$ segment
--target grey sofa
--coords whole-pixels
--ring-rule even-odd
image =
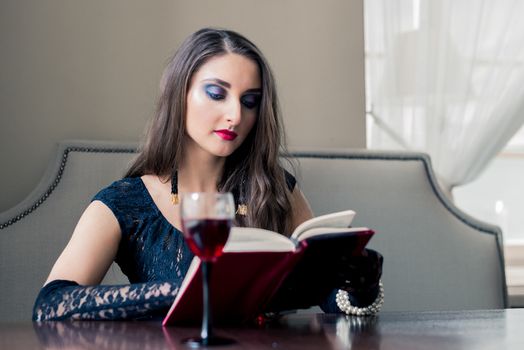
[[[507,296],[500,229],[478,221],[459,211],[441,191],[436,183],[429,158],[425,154],[411,153],[379,152],[364,150],[326,151],[297,151],[293,153],[297,166],[299,183],[317,215],[349,208],[357,212],[353,225],[369,227],[377,231],[369,246],[381,252],[385,258],[383,282],[386,292],[384,311],[401,310],[437,310],[503,308],[507,305]],[[0,321],[30,320],[33,301],[57,257],[67,242],[75,225],[83,210],[97,191],[120,177],[134,155],[136,145],[101,142],[67,141],[59,144],[56,158],[35,190],[20,205],[0,214]],[[127,281],[114,264],[106,276],[104,283],[119,283]]]

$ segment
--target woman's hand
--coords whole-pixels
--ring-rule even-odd
[[[377,289],[382,274],[383,256],[379,253],[370,249],[364,249],[363,254],[359,256],[346,257],[346,256],[341,257],[336,269],[336,280],[337,288],[344,290],[350,293],[359,293],[357,294],[371,292]]]

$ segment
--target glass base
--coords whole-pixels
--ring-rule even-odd
[[[212,336],[207,338],[197,337],[187,338],[182,340],[182,343],[189,347],[194,348],[200,348],[208,346],[222,346],[234,344],[237,342],[234,339],[216,336]]]

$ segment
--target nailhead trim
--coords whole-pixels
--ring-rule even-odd
[[[68,160],[68,156],[70,152],[95,153],[136,153],[136,149],[122,148],[120,149],[104,148],[74,147],[67,147],[64,151],[60,165],[60,166],[53,182],[50,186],[38,200],[30,207],[14,217],[5,222],[0,223],[0,230],[6,228],[14,223],[19,221],[37,209],[47,199],[56,188],[60,182]]]

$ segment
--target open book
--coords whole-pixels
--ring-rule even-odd
[[[310,219],[296,228],[290,238],[275,232],[256,228],[232,228],[230,235],[222,256],[212,265],[210,285],[210,290],[213,320],[220,322],[240,322],[253,319],[261,313],[311,307],[323,301],[333,289],[335,265],[340,262],[341,258],[360,254],[374,232],[367,228],[351,228],[350,224],[356,212],[348,210]],[[200,269],[201,260],[195,256],[188,270],[176,298],[163,322],[163,326],[178,323],[197,323],[201,321],[202,313],[202,285]]]

